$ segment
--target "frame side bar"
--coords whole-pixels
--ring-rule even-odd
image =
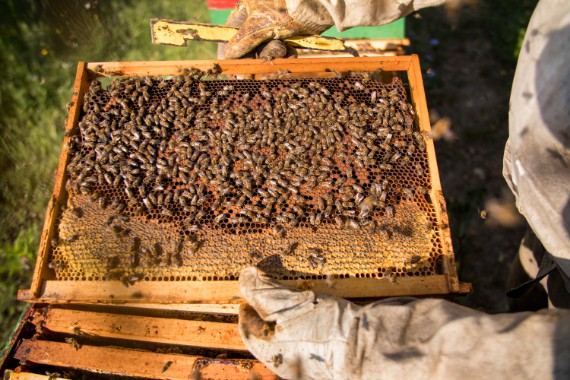
[[[78,64],[68,116],[66,120],[65,136],[62,150],[56,175],[53,194],[47,208],[45,221],[42,233],[32,282],[29,290],[23,290],[19,291],[18,298],[26,295],[21,293],[30,292],[32,297],[36,297],[40,293],[41,280],[46,277],[48,269],[46,264],[48,255],[50,250],[50,244],[51,240],[55,235],[57,216],[56,214],[66,199],[63,199],[66,194],[64,187],[67,179],[66,170],[69,158],[68,150],[68,144],[73,133],[74,128],[76,128],[82,108],[84,95],[89,84],[87,76],[87,63],[80,61]]]

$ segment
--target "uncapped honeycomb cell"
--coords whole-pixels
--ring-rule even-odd
[[[277,278],[363,278],[435,275],[437,260],[442,253],[441,232],[431,197],[430,175],[424,135],[417,129],[413,106],[408,103],[405,89],[398,77],[386,85],[369,74],[313,79],[227,80],[193,69],[173,78],[151,77],[115,79],[107,89],[94,79],[89,88],[76,134],[70,138],[67,191],[69,195],[66,209],[62,212],[49,263],[58,280],[121,280],[127,286],[138,281],[235,280],[243,267],[256,264]]]

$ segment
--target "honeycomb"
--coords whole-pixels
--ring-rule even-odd
[[[205,72],[190,68],[172,77],[115,78],[105,89],[97,79],[92,81],[85,98],[76,134],[70,137],[67,171],[67,205],[61,213],[48,264],[58,280],[121,280],[127,287],[138,281],[235,280],[242,268],[256,264],[278,279],[312,279],[358,277],[430,276],[437,273],[436,264],[443,251],[441,232],[430,196],[431,186],[425,138],[416,127],[414,107],[408,103],[404,83],[397,77],[387,84],[369,72],[321,78],[269,79],[263,80],[231,79],[218,76],[215,67]]]

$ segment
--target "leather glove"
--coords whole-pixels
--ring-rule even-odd
[[[345,361],[347,352],[347,340],[350,332],[359,322],[355,317],[359,307],[343,299],[325,295],[318,295],[311,291],[298,291],[283,286],[255,267],[250,267],[243,270],[239,279],[240,292],[250,305],[242,304],[239,313],[239,330],[246,347],[262,362],[280,376],[289,379],[332,379],[347,378]]]
[[[272,40],[277,40],[297,35],[314,34],[320,34],[332,25],[332,19],[328,25],[306,25],[298,22],[289,15],[285,0],[240,0],[228,18],[226,25],[240,27],[237,33],[224,47],[224,56],[228,59],[235,59],[243,56],[264,42]],[[287,47],[280,41],[276,43],[268,44],[260,54],[261,58],[277,58],[284,57],[287,53]]]

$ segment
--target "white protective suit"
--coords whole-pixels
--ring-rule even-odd
[[[342,299],[286,288],[269,279],[256,268],[248,268],[240,275],[240,289],[248,304],[240,308],[240,332],[247,347],[256,357],[282,377],[320,379],[505,379],[570,379],[570,311],[560,310],[490,315],[446,301],[433,299],[393,298],[361,307]],[[505,154],[505,176],[517,198],[517,205],[562,272],[569,275],[570,268],[570,0],[541,0],[529,24],[518,63],[511,96],[509,129],[510,135]],[[335,23],[339,31],[354,26],[386,24],[417,9],[440,4],[444,1],[379,0],[286,0],[289,15],[298,23],[317,29]]]

